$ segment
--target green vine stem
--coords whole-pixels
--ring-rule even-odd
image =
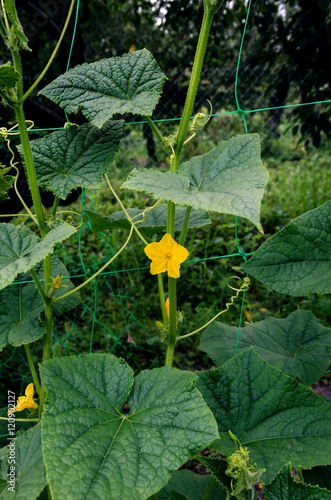
[[[165,365],[172,365],[173,363],[174,352],[176,343],[177,321],[177,309],[176,286],[176,278],[169,277],[168,280],[169,304],[169,327],[168,342],[166,356]]]
[[[74,5],[76,0],[71,0],[71,2],[69,10],[66,21],[56,46],[49,60],[44,69],[37,79],[27,91],[23,96],[18,96],[19,99],[18,104],[21,105],[26,99],[43,78],[53,61],[56,55],[60,45],[62,41],[68,26],[72,13]]]
[[[185,215],[181,232],[179,242],[180,245],[184,246],[187,231],[188,227],[189,220],[192,208],[191,206],[187,207]]]
[[[155,124],[149,116],[144,116],[144,118],[148,123],[150,126],[152,130],[155,134],[157,138],[161,144],[162,146],[163,144],[163,139],[162,135],[159,130]]]
[[[38,394],[39,399],[40,399],[41,389],[37,373],[35,368],[30,349],[28,344],[25,344],[24,347],[32,377],[35,388]]]
[[[44,303],[45,304],[49,305],[49,300],[46,295],[45,291],[36,273],[33,269],[30,269],[29,271],[37,287],[42,299]]]
[[[28,134],[25,118],[22,106],[16,105],[14,107],[17,122],[19,127],[20,135],[28,180],[36,215],[42,238],[46,237],[47,231],[45,222],[43,209],[40,196],[36,174],[34,166],[30,144]]]
[[[190,82],[183,113],[178,132],[176,148],[175,149],[175,157],[170,170],[178,170],[180,157],[187,133],[189,125],[200,77],[203,62],[214,13],[216,9],[215,5],[211,4],[210,0],[204,0],[204,14],[194,61]],[[173,278],[169,278],[169,333],[165,365],[172,365],[176,341],[177,319],[176,280]],[[168,206],[167,232],[174,238],[175,214],[175,203],[169,200]],[[186,228],[182,227],[181,239],[185,240],[188,221],[190,213],[187,213],[185,219]]]
[[[197,47],[190,82],[183,113],[178,132],[177,141],[175,152],[174,169],[178,171],[180,157],[189,125],[200,77],[203,62],[211,26],[216,7],[206,0],[204,2],[204,14],[201,28]]]

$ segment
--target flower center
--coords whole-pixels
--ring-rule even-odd
[[[172,258],[172,254],[170,253],[169,253],[165,256],[169,259]]]

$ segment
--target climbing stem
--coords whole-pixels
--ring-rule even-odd
[[[203,62],[210,30],[215,9],[209,2],[204,2],[204,14],[201,28],[197,47],[190,82],[183,113],[178,132],[177,141],[175,152],[174,169],[178,171],[180,158],[189,125],[200,77]]]
[[[162,146],[163,144],[163,139],[162,135],[157,127],[153,121],[149,116],[144,116],[145,120],[147,121],[150,126],[152,130],[155,134],[157,138],[161,144]]]
[[[37,287],[43,301],[46,305],[49,301],[49,300],[46,295],[45,291],[36,273],[33,269],[30,269],[29,271]]]
[[[37,179],[32,156],[28,133],[23,110],[22,106],[15,105],[14,110],[15,108],[16,119],[19,127],[20,135],[28,180],[37,219],[41,233],[43,239],[46,236],[47,230],[45,222],[43,209],[40,196]]]
[[[27,358],[31,373],[34,385],[38,394],[39,399],[40,397],[40,392],[41,390],[39,381],[37,373],[35,368],[30,349],[28,344],[25,344],[24,346]]]
[[[57,196],[55,196],[54,203],[53,202],[52,212],[51,212],[53,217],[56,217],[56,212],[58,207],[59,201],[59,197]]]
[[[191,206],[187,207],[185,215],[181,232],[179,242],[180,245],[184,246],[187,231],[188,227],[189,220],[192,208]]]
[[[169,277],[168,280],[169,304],[169,324],[168,343],[166,355],[165,365],[173,365],[173,359],[176,342],[176,333],[177,325],[176,327],[177,319],[177,311],[176,288],[176,279]]]
[[[15,69],[19,74],[20,75],[16,85],[17,93],[17,97],[18,101],[22,97],[23,93],[23,83],[22,68],[20,55],[18,49],[12,49],[12,54],[14,66]]]

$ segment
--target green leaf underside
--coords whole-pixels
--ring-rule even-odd
[[[275,478],[270,485],[263,486],[263,496],[265,500],[318,500],[331,500],[331,493],[325,489],[296,482],[291,473],[291,467],[289,463]]]
[[[271,481],[281,468],[290,461],[295,468],[308,468],[329,463],[331,451],[331,407],[322,398],[267,363],[251,349],[237,355],[220,368],[209,372],[200,372],[197,386],[212,411],[218,423],[220,438],[211,446],[225,456],[232,454],[236,448],[229,435],[229,430],[239,439],[242,445],[248,448],[252,462],[257,464],[257,468],[267,468],[262,478],[266,482]]]
[[[76,126],[70,126],[60,131],[55,132],[43,138],[31,141],[31,148],[39,185],[51,191],[61,199],[65,199],[70,192],[77,187],[88,188],[100,188],[102,176],[110,167],[118,150],[120,140],[122,135],[123,121],[112,121],[105,124],[101,130],[90,124],[86,124],[80,127]],[[18,146],[18,150],[22,156],[22,147]]]
[[[331,490],[331,464],[326,466],[315,467],[310,470],[306,470],[302,471],[304,480],[306,484],[314,485]]]
[[[164,486],[170,478],[170,474],[197,452],[210,444],[217,437],[217,426],[209,409],[193,384],[196,377],[193,373],[185,372],[169,367],[143,371],[133,380],[133,372],[124,360],[105,354],[87,355],[53,359],[41,365],[41,379],[47,393],[42,435],[44,458],[54,500],[62,499],[71,495],[77,500],[83,499],[144,500]],[[121,409],[127,400],[131,412],[124,416]]]
[[[0,66],[0,86],[2,87],[6,87],[11,88],[15,86],[19,78],[19,74],[14,68],[11,62],[10,61]]]
[[[303,310],[297,310],[284,319],[270,318],[245,327],[241,329],[237,349],[238,353],[252,346],[257,353],[266,361],[291,377],[299,380],[305,385],[310,385],[317,381],[328,368],[330,358],[329,349],[325,346],[331,346],[331,329],[321,325],[311,312]],[[215,321],[203,333],[200,340],[199,349],[207,353],[217,366],[221,366],[234,356],[235,350],[237,344],[238,328],[226,325]]]
[[[295,296],[303,296],[312,293],[331,293],[331,200],[323,205],[304,214],[293,220],[285,227],[269,239],[257,250],[252,258],[243,266],[246,271],[265,285],[279,292]]]
[[[0,289],[4,288],[14,281],[15,277],[20,273],[26,272],[42,260],[49,254],[53,252],[55,244],[61,242],[69,237],[76,232],[75,228],[65,223],[61,224],[49,232],[43,240],[40,240],[37,235],[25,226],[21,225],[16,226],[8,223],[0,223]]]
[[[42,455],[41,438],[41,424],[37,423],[34,427],[23,433],[18,435],[15,441],[15,474],[16,478],[15,489],[15,494],[6,488],[0,496],[1,500],[13,499],[22,500],[36,500],[46,485],[46,473]]]
[[[105,59],[96,62],[75,67],[59,77],[43,89],[40,93],[58,104],[69,113],[77,113],[80,109],[88,120],[100,129],[115,113],[122,114],[127,113],[138,114],[150,117],[158,102],[166,78],[157,64],[151,53],[144,49],[121,56]]]
[[[39,317],[44,310],[44,305],[39,293],[34,283],[31,283],[32,278],[29,272],[18,275],[18,279],[0,292],[0,351],[7,345],[19,346],[33,342],[42,337],[46,331],[45,324]],[[79,304],[80,298],[78,293],[73,293],[71,296],[55,304],[54,309],[55,315],[62,314],[75,307]],[[68,272],[60,260],[52,255],[52,273],[54,277],[58,275],[64,276],[68,276]],[[56,298],[72,290],[75,287],[69,279],[65,279],[61,282],[67,286],[61,287],[55,292],[54,297]],[[44,279],[43,263],[39,263],[34,269],[40,280]]]
[[[268,180],[268,174],[261,161],[259,137],[256,133],[233,137],[228,141],[223,141],[213,150],[203,155],[194,157],[181,165],[178,172],[174,171],[164,173],[151,170],[138,171],[134,169],[121,187],[149,193],[154,197],[172,201],[180,205],[192,206],[197,209],[202,209],[244,217],[249,220],[261,231],[260,216],[260,206],[265,186]]]
[[[186,469],[175,471],[168,483],[158,494],[158,500],[169,500],[173,497],[170,496],[172,492],[175,492],[182,495],[185,499],[192,500],[202,500],[212,480],[212,475],[200,475]],[[226,500],[226,490],[220,485],[216,485],[208,500]]]
[[[85,210],[91,222],[91,229],[94,234],[111,229],[130,229],[131,225],[127,219],[123,211],[115,213],[109,216],[102,215],[89,210]],[[162,232],[166,229],[167,223],[167,204],[162,204],[145,214],[145,219],[136,226],[143,231],[140,232],[151,238],[154,234]],[[192,210],[189,221],[188,228],[200,227],[211,222],[207,212],[200,210]],[[180,231],[182,227],[186,211],[186,207],[176,207],[175,218],[175,231]],[[128,209],[127,211],[133,222],[137,222],[143,220],[143,210],[135,209]]]

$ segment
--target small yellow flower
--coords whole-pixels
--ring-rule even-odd
[[[180,271],[179,273],[180,264],[186,260],[189,254],[188,250],[176,242],[169,233],[166,233],[160,241],[161,242],[154,242],[147,245],[144,250],[148,258],[152,260],[150,270],[151,274],[155,275],[167,271],[169,277],[176,278],[180,278]]]
[[[51,286],[55,289],[57,289],[61,286],[60,284],[63,276],[61,275],[57,275],[55,279],[54,278]]]
[[[9,413],[15,412],[22,411],[25,409],[34,409],[34,410],[38,409],[38,404],[33,400],[34,388],[33,383],[30,383],[27,387],[25,392],[25,396],[21,396],[18,398],[16,407]]]

